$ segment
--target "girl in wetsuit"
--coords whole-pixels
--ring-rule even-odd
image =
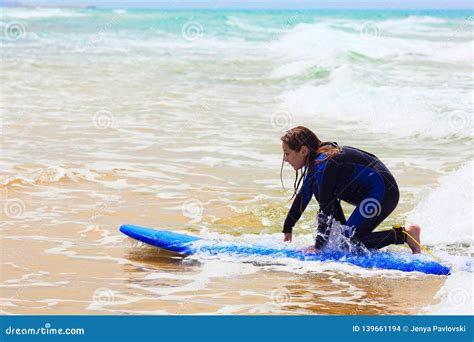
[[[399,192],[397,183],[387,167],[373,154],[348,146],[339,147],[335,142],[321,142],[315,134],[306,127],[299,126],[290,130],[281,138],[284,155],[283,162],[288,162],[296,170],[294,201],[284,223],[284,241],[291,242],[293,226],[299,219],[307,206],[313,195],[319,203],[319,211],[317,217],[317,232],[314,246],[307,247],[306,252],[313,252],[321,250],[326,244],[333,221],[337,221],[347,226],[351,229],[349,236],[353,242],[362,244],[369,249],[378,249],[393,244],[402,244],[406,242],[414,253],[420,253],[420,247],[412,239],[419,243],[420,237],[420,226],[413,225],[406,229],[399,227],[384,231],[372,232],[397,206],[399,199]],[[340,202],[342,200],[357,207],[346,221]],[[407,231],[412,238],[407,238]]]

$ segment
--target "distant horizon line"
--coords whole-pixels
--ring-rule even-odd
[[[249,9],[274,10],[313,10],[311,9],[330,10],[334,9],[343,10],[469,10],[474,11],[474,6],[471,1],[460,0],[434,4],[420,4],[419,1],[410,1],[388,4],[387,1],[380,1],[380,3],[376,3],[372,0],[367,0],[353,3],[355,2],[345,0],[322,3],[322,1],[295,1],[291,3],[282,0],[278,0],[270,2],[264,0],[252,2],[226,1],[218,1],[212,2],[203,0],[199,1],[171,1],[167,0],[158,2],[154,4],[138,1],[138,3],[120,3],[120,0],[113,4],[94,4],[94,1],[76,1],[69,3],[56,3],[54,1],[40,1],[30,0],[26,2],[19,0],[0,0],[0,7],[48,8],[78,8],[101,9],[211,9],[227,9],[242,10]]]
[[[166,6],[155,6],[151,7],[145,6],[136,7],[122,6],[108,6],[86,5],[45,4],[32,5],[22,4],[8,4],[0,3],[0,8],[56,8],[79,9],[101,9],[122,10],[159,9],[182,10],[194,10],[198,9],[205,10],[383,10],[387,11],[408,10],[424,10],[453,11],[457,10],[474,11],[474,8],[470,7],[447,7],[443,8],[435,7],[401,7],[397,8],[391,7],[323,7],[325,6],[317,7],[212,7],[198,6],[194,7]]]

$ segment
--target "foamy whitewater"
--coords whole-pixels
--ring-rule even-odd
[[[0,32],[2,57],[0,198],[2,247],[0,293],[3,314],[473,314],[473,172],[472,149],[473,127],[473,11],[357,11],[119,10],[40,8],[1,8]],[[183,259],[132,241],[118,232],[119,225],[126,223],[178,231],[227,242],[283,247],[281,228],[289,207],[294,174],[288,166],[283,173],[286,192],[280,186],[281,147],[279,138],[287,129],[297,125],[310,126],[322,139],[360,148],[376,154],[394,174],[401,191],[400,204],[383,225],[418,223],[422,228],[422,241],[436,257],[453,269],[448,277],[396,271],[363,269],[353,265],[268,258],[197,255]],[[317,204],[312,202],[296,227],[293,248],[311,245]],[[389,246],[390,251],[407,252],[407,246]],[[344,208],[347,217],[353,208],[348,204]]]

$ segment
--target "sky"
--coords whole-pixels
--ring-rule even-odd
[[[30,6],[74,6],[78,5],[83,6],[90,6],[110,8],[266,8],[271,9],[286,8],[293,9],[316,8],[356,8],[401,9],[474,9],[474,2],[471,0],[369,0],[356,1],[344,0],[298,0],[260,0],[256,1],[242,0],[238,1],[234,0],[158,0],[139,1],[128,0],[0,0],[0,5],[22,4]]]

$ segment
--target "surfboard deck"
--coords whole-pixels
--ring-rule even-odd
[[[195,254],[206,254],[210,255],[229,254],[237,256],[252,256],[283,257],[296,259],[304,261],[343,262],[365,268],[373,268],[395,270],[410,272],[414,271],[437,275],[448,275],[450,271],[449,267],[422,256],[416,256],[406,253],[398,253],[383,251],[375,251],[368,254],[354,254],[338,251],[325,251],[321,253],[305,253],[297,249],[285,248],[279,249],[260,246],[228,243],[212,240],[207,240],[193,236],[164,230],[160,230],[128,224],[120,226],[120,231],[130,237],[156,247],[185,256]]]

